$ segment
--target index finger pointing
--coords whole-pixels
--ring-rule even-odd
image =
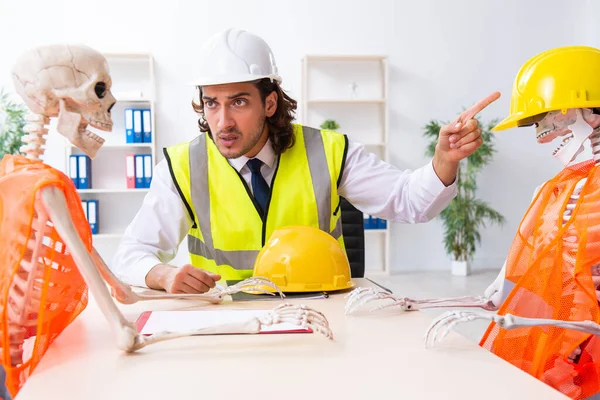
[[[481,100],[466,110],[458,117],[457,122],[461,123],[465,123],[471,119],[489,105],[495,101],[500,97],[500,92],[494,92],[485,98]]]

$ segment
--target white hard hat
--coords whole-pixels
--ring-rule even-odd
[[[229,29],[210,38],[202,49],[202,58],[198,77],[191,83],[196,86],[215,85],[229,83],[246,82],[269,78],[281,83],[282,79],[278,74],[274,56],[268,44],[261,38],[246,31],[234,29]]]

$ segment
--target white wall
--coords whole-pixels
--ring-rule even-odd
[[[225,1],[164,0],[159,1],[125,0],[85,1],[81,0],[39,1],[24,0],[16,1],[0,0],[0,32],[2,55],[0,62],[0,86],[12,88],[9,72],[13,62],[26,48],[45,43],[67,42],[84,43],[103,51],[152,52],[156,60],[157,88],[157,124],[159,148],[192,138],[197,134],[196,120],[190,105],[194,90],[185,83],[193,77],[199,58],[198,49],[206,36],[230,26],[247,29],[265,38],[275,53],[286,90],[297,99],[300,93],[301,59],[306,53],[388,54],[390,63],[390,128],[391,162],[401,168],[418,168],[427,161],[422,155],[426,146],[420,129],[432,118],[447,120],[453,118],[462,108],[495,90],[500,90],[504,96],[481,114],[483,119],[507,116],[512,82],[521,64],[538,52],[557,46],[580,44],[600,45],[599,31],[592,16],[600,11],[597,2],[566,2],[562,0],[440,0],[400,1],[396,0],[346,1],[321,0],[285,1],[281,0]],[[498,152],[494,162],[481,176],[479,196],[506,216],[507,222],[503,229],[493,227],[483,232],[483,243],[476,255],[475,267],[500,268],[534,188],[560,170],[560,165],[550,157],[551,149],[536,144],[532,130],[523,129],[499,133],[497,143]],[[392,225],[392,267],[395,271],[448,268],[448,261],[441,245],[442,227],[438,220],[424,225]]]

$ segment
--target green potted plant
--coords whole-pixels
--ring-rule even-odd
[[[476,197],[477,183],[477,176],[484,166],[490,163],[495,152],[494,143],[494,135],[491,129],[497,124],[498,120],[493,120],[485,124],[480,122],[479,126],[482,132],[483,145],[471,155],[460,162],[457,178],[457,195],[448,206],[441,212],[440,217],[444,226],[444,246],[446,251],[452,258],[452,275],[468,275],[470,271],[470,263],[481,238],[480,231],[489,223],[503,224],[505,219],[502,215],[490,207],[487,203]],[[425,154],[432,158],[441,126],[448,123],[432,120],[424,128],[424,136],[430,140]]]
[[[339,124],[334,120],[330,119],[326,120],[320,125],[320,127],[323,130],[330,130],[335,131],[340,128]]]
[[[25,116],[27,112],[27,108],[23,105],[11,101],[8,94],[4,90],[0,90],[0,160],[7,154],[19,154],[19,150],[22,145],[22,138],[25,133],[23,129],[26,123]]]

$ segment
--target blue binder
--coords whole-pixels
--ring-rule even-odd
[[[79,184],[78,185],[78,189],[91,189],[92,185],[92,176],[91,159],[86,155],[78,155],[78,180]]]
[[[135,188],[144,188],[144,156],[142,155],[135,155]]]
[[[73,182],[76,188],[79,188],[79,184],[78,163],[78,156],[76,155],[70,155],[69,160],[69,175]]]
[[[150,186],[152,178],[152,155],[150,154],[144,154],[144,188],[150,188]]]
[[[143,109],[142,112],[142,122],[143,132],[142,141],[145,143],[151,143],[152,141],[152,131],[151,114],[151,110],[149,109]]]
[[[82,200],[81,203],[84,214],[87,221],[89,221],[88,214],[88,205],[86,200]]]
[[[88,212],[88,219],[90,227],[92,234],[98,234],[99,225],[98,222],[98,200],[87,200]]]
[[[142,143],[142,132],[143,128],[142,123],[142,110],[140,109],[133,109],[133,143]]]
[[[134,139],[133,128],[134,127],[133,120],[133,110],[134,109],[128,108],[124,110],[125,124],[126,139],[126,143],[134,143]]]

